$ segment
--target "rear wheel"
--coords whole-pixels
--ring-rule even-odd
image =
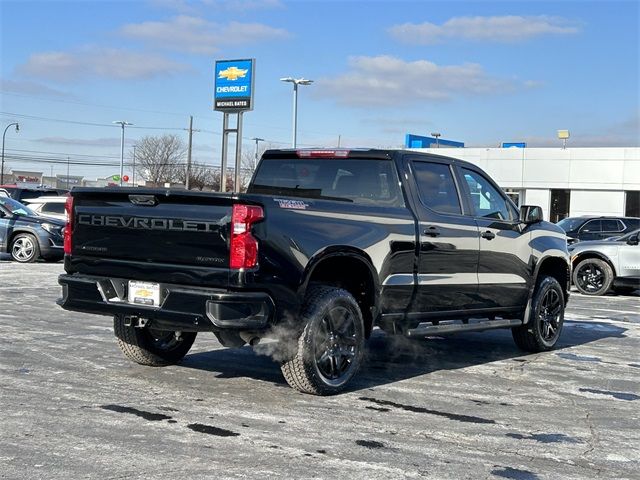
[[[126,357],[139,364],[150,366],[165,366],[177,363],[187,354],[195,340],[196,332],[183,332],[160,330],[147,327],[139,328],[132,325],[126,325],[125,316],[117,315],[114,318],[114,331],[118,345]]]
[[[531,309],[528,323],[512,329],[512,335],[517,346],[523,350],[531,352],[540,352],[552,349],[559,338],[563,327],[565,304],[564,293],[558,281],[554,277],[544,276],[538,281],[531,305]]]
[[[343,390],[356,373],[362,361],[364,346],[364,325],[361,311],[354,297],[348,292],[339,288],[324,286],[315,286],[310,288],[303,311],[304,329],[298,338],[297,349],[293,358],[283,363],[282,372],[290,386],[302,392],[317,395],[331,395]]]
[[[605,294],[611,287],[614,276],[611,266],[606,262],[597,258],[590,258],[582,261],[578,264],[573,273],[573,282],[577,289],[583,294],[597,296]]]
[[[31,263],[36,261],[40,255],[40,251],[38,242],[35,236],[27,233],[21,233],[16,235],[12,241],[10,250],[12,258],[16,261],[22,263]]]

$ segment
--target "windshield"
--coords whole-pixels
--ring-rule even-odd
[[[19,202],[10,198],[0,197],[0,206],[4,207],[4,209],[8,210],[11,214],[23,216],[36,216],[35,212]]]
[[[266,159],[261,162],[253,181],[248,190],[251,193],[337,200],[353,203],[392,206],[403,206],[404,202],[399,187],[399,182],[393,162],[386,160],[350,159],[321,158],[323,159]]]
[[[556,224],[566,232],[578,230],[578,228],[588,219],[582,218],[565,218]]]

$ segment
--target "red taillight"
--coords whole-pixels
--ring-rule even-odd
[[[64,253],[70,256],[72,249],[72,234],[74,226],[73,209],[73,197],[68,195],[65,205],[65,210],[67,221],[64,231]]]
[[[346,158],[349,154],[349,150],[297,150],[296,152],[299,158]]]
[[[258,243],[251,233],[251,228],[252,224],[264,218],[263,207],[248,205],[237,204],[233,205],[231,229],[230,254],[230,269],[236,269],[251,268],[257,266],[258,252]]]

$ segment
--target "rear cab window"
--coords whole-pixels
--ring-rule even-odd
[[[374,159],[324,158],[310,158],[288,159],[266,158],[261,161],[247,193],[300,197],[314,199],[335,200],[358,204],[397,207],[405,206],[395,166],[392,160]]]

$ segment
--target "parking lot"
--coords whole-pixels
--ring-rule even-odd
[[[86,478],[113,479],[136,478],[494,478],[531,479],[639,478],[640,412],[640,296],[588,297],[572,294],[558,350],[528,356],[517,350],[508,331],[473,333],[422,341],[395,339],[376,331],[369,344],[366,364],[348,392],[332,398],[301,395],[287,386],[275,362],[248,349],[223,349],[212,334],[199,336],[191,352],[180,365],[164,368],[141,367],[126,360],[117,348],[109,318],[66,312],[55,305],[59,292],[56,278],[63,264],[20,264],[0,260],[0,368],[2,423],[0,438],[0,478]]]

